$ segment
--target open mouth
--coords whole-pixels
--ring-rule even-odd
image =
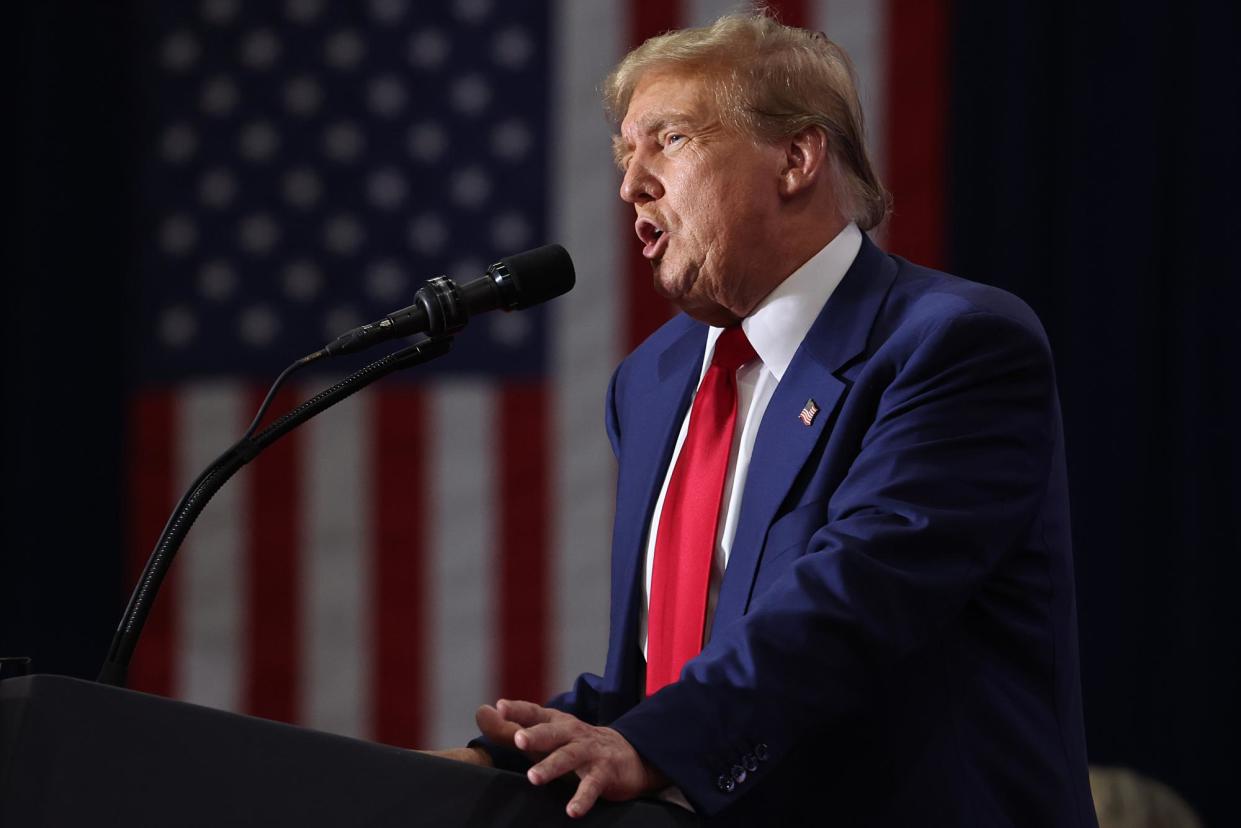
[[[635,230],[640,240],[643,244],[643,256],[650,259],[661,255],[666,243],[667,233],[657,223],[650,219],[644,217],[636,219]]]

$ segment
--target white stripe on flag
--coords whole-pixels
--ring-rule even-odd
[[[449,380],[437,386],[429,396],[428,433],[439,437],[430,441],[429,546],[428,606],[430,610],[429,655],[426,667],[429,691],[428,745],[437,746],[462,745],[475,736],[474,712],[478,705],[495,701],[495,608],[499,600],[494,579],[496,540],[494,503],[497,495],[495,463],[497,447],[488,419],[505,414],[498,410],[494,392],[489,382]]]
[[[187,701],[226,710],[241,709],[242,667],[245,650],[244,627],[245,566],[242,557],[245,478],[244,472],[219,491],[194,525],[174,564],[180,571],[179,617],[177,627],[180,634],[174,650],[179,697]],[[244,394],[234,383],[197,383],[180,395],[176,425],[176,485],[178,496],[206,466],[238,438],[244,427]]]
[[[371,483],[369,433],[371,395],[364,391],[305,424],[305,540],[306,545],[303,593],[303,724],[316,728],[359,737],[368,735],[368,686],[371,673],[371,655],[368,631],[370,583],[370,523]]]
[[[886,124],[884,107],[886,100],[886,46],[887,0],[817,0],[811,14],[816,26],[821,29],[849,55],[854,65],[866,123],[868,148],[877,173],[882,180],[886,166],[883,150],[885,146]]]
[[[550,305],[555,344],[552,356],[555,467],[552,490],[556,518],[552,530],[551,592],[555,603],[551,616],[550,690],[559,693],[583,670],[601,671],[606,649],[608,621],[609,543],[613,504],[613,463],[603,426],[603,395],[620,351],[623,265],[616,235],[620,226],[617,176],[611,159],[610,128],[603,116],[598,85],[622,54],[627,4],[596,1],[558,0],[554,72],[556,110],[553,120],[552,234],[573,253],[577,277],[575,289]]]
[[[722,16],[731,13],[745,13],[751,8],[751,4],[741,0],[690,0],[687,10],[688,14],[686,25],[696,27],[709,25]]]

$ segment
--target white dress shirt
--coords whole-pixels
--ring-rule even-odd
[[[720,588],[736,532],[744,486],[759,425],[776,388],[813,323],[855,259],[863,238],[857,225],[850,223],[829,243],[780,284],[740,323],[758,357],[737,370],[737,416],[721,503],[724,510],[719,520],[709,583],[705,635],[709,637]],[[646,548],[643,599],[641,603],[640,640],[644,656],[647,648],[647,617],[658,527],[671,473],[678,458],[688,430],[691,399],[649,524]],[[699,381],[711,365],[715,344],[724,329],[712,326],[708,332]],[[788,412],[789,418],[795,418],[799,412]]]

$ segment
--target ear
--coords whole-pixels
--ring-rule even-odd
[[[821,126],[813,125],[805,128],[785,140],[782,145],[785,155],[780,180],[781,195],[787,198],[798,195],[812,188],[818,181],[826,176],[828,144],[826,132]]]

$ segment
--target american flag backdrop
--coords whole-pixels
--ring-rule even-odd
[[[165,584],[132,665],[130,686],[209,705],[401,745],[448,747],[473,736],[473,708],[502,696],[542,699],[604,662],[613,463],[603,430],[602,395],[617,360],[670,312],[652,293],[628,212],[620,203],[597,87],[625,50],[666,28],[705,23],[738,5],[717,0],[486,0],[350,2],[206,0],[147,4],[141,82],[148,119],[142,181],[142,326],[127,448],[131,570],[135,575],[181,491],[202,467],[239,436],[278,370],[348,328],[406,304],[428,277],[474,278],[499,256],[555,240],[567,246],[578,268],[575,291],[541,308],[474,319],[442,362],[385,381],[341,404],[275,445],[220,492],[192,531]],[[888,247],[929,264],[941,261],[944,159],[946,0],[788,0],[770,4],[786,22],[823,30],[854,57],[867,110],[871,144],[898,210],[883,231]],[[276,407],[287,408],[351,366],[294,381]]]

